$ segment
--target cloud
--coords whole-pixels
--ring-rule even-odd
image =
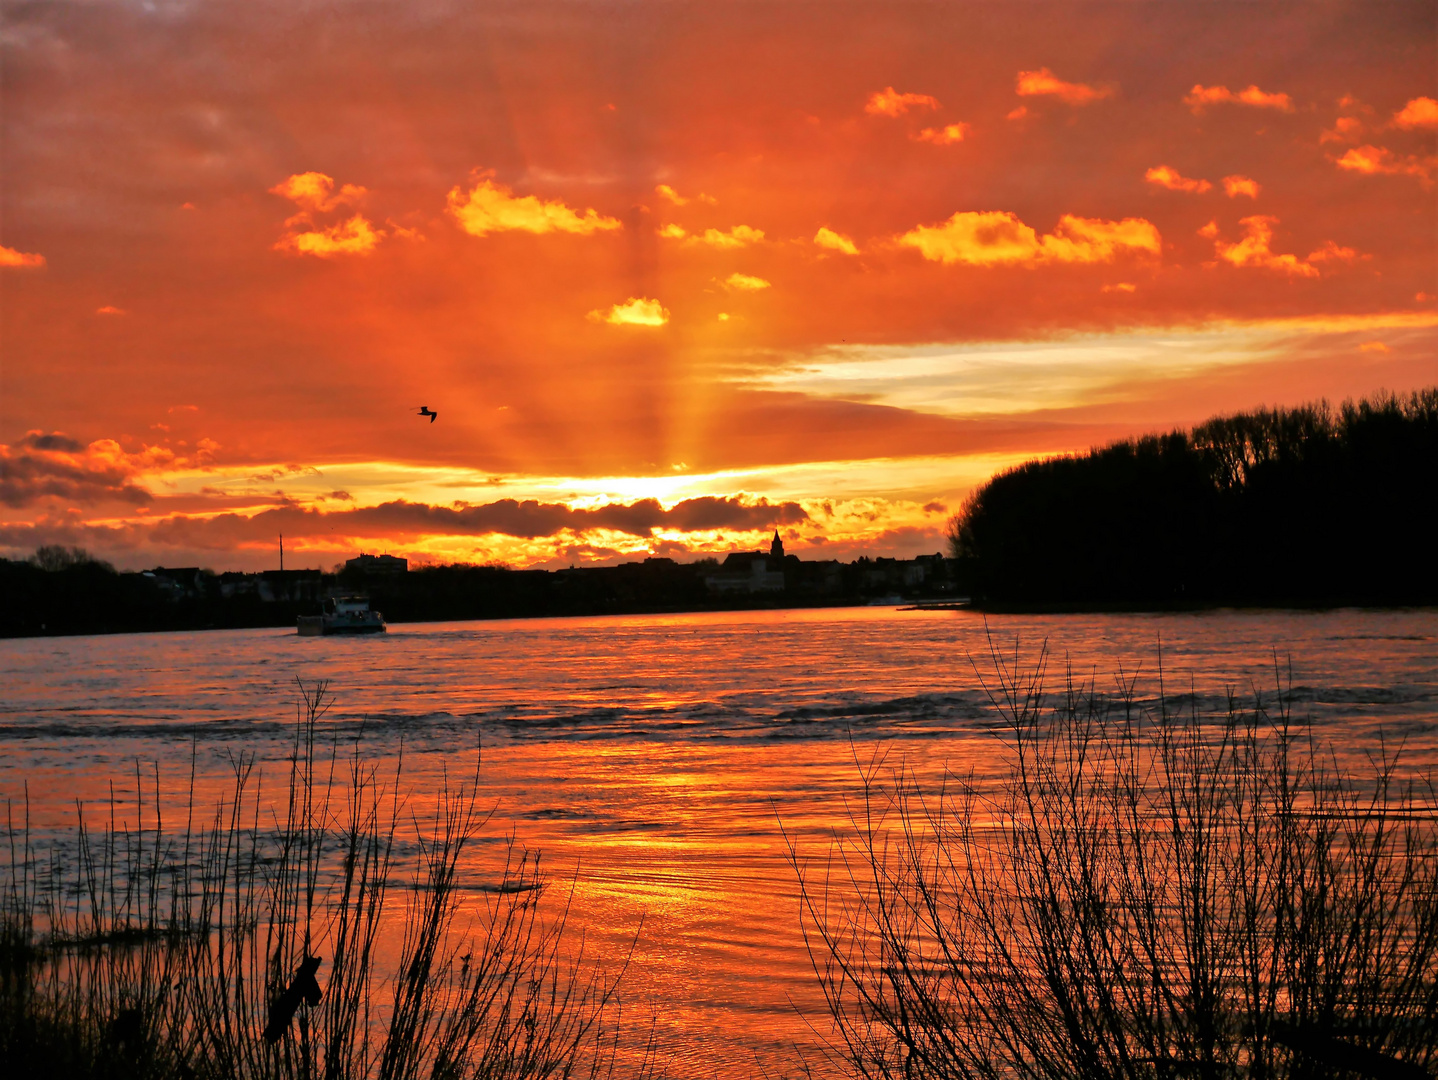
[[[656,231],[660,237],[670,239],[683,239],[687,234],[686,230],[681,226],[675,223],[668,223]]]
[[[1101,287],[1101,291],[1105,293],[1112,293],[1116,292],[1120,293],[1131,294],[1136,292],[1136,285],[1126,282],[1120,282],[1112,284],[1106,284]]]
[[[614,325],[653,327],[663,326],[669,321],[670,313],[655,299],[630,297],[625,303],[613,305],[607,312],[596,310],[589,313],[588,318]]]
[[[1343,169],[1369,175],[1406,175],[1415,176],[1426,183],[1431,182],[1433,169],[1438,166],[1438,158],[1421,159],[1413,155],[1399,156],[1386,148],[1366,145],[1348,150],[1341,158],[1336,159],[1336,164]]]
[[[1052,234],[1040,236],[1011,212],[989,211],[985,212],[958,212],[941,225],[916,227],[898,238],[899,245],[914,248],[926,259],[947,264],[961,263],[982,266],[1110,262],[1120,254],[1144,253],[1156,256],[1161,252],[1161,239],[1157,228],[1145,219],[1134,218],[1112,221],[1064,215]]]
[[[706,229],[703,233],[689,237],[686,243],[692,244],[701,244],[725,250],[737,249],[763,240],[765,234],[763,230],[740,224],[732,227],[727,233],[713,228]]]
[[[872,115],[881,115],[896,118],[905,114],[912,108],[936,109],[941,106],[937,99],[929,95],[914,93],[898,93],[890,86],[872,94],[865,105],[865,112]]]
[[[694,197],[683,197],[671,186],[667,184],[656,185],[655,192],[675,206],[684,206],[695,201],[710,205],[717,205],[717,200],[711,196],[702,193]]]
[[[173,516],[150,526],[150,541],[166,545],[221,549],[249,542],[269,542],[277,531],[297,541],[307,538],[332,541],[337,536],[348,538],[391,538],[399,536],[478,536],[496,534],[526,539],[607,531],[648,538],[660,530],[682,532],[723,529],[746,532],[808,522],[810,516],[798,502],[772,503],[765,499],[750,500],[742,496],[702,496],[681,501],[666,509],[656,498],[576,508],[563,503],[505,499],[482,505],[455,504],[449,507],[399,500],[368,507],[327,510],[294,506],[275,507],[252,515],[226,513],[211,517]]]
[[[286,250],[319,257],[329,257],[339,255],[361,255],[370,253],[385,235],[383,230],[376,230],[366,218],[357,214],[346,221],[327,228],[288,232],[273,246],[277,250]]]
[[[1339,245],[1332,240],[1328,240],[1318,249],[1308,254],[1307,261],[1311,263],[1332,261],[1351,262],[1358,258],[1358,254],[1355,249]]]
[[[357,205],[367,193],[364,187],[346,183],[336,193],[334,179],[323,173],[312,171],[293,175],[271,188],[269,192],[293,201],[306,213],[328,213],[344,205]]]
[[[1239,104],[1261,108],[1270,108],[1285,112],[1292,112],[1294,108],[1291,97],[1285,93],[1268,93],[1253,85],[1236,93],[1223,86],[1205,87],[1201,84],[1196,84],[1183,100],[1196,115],[1202,113],[1207,106],[1218,104]]]
[[[148,453],[127,455],[115,440],[101,440],[85,445],[63,433],[32,430],[13,445],[0,444],[0,503],[17,508],[30,505],[46,497],[57,497],[72,503],[88,504],[107,499],[115,499],[134,504],[149,503],[152,498],[150,492],[136,484],[135,479],[144,468],[167,456],[167,452],[147,448]]]
[[[1236,267],[1266,268],[1281,271],[1292,276],[1315,277],[1319,275],[1318,269],[1292,254],[1279,254],[1272,252],[1273,226],[1279,222],[1275,216],[1255,215],[1241,219],[1240,224],[1244,226],[1246,236],[1235,244],[1226,244],[1221,240],[1215,239],[1215,251],[1220,258]]]
[[[46,260],[44,256],[37,253],[27,253],[8,247],[0,246],[0,267],[26,268],[31,267],[42,267],[46,265]]]
[[[724,280],[724,284],[731,289],[739,291],[760,291],[771,287],[771,282],[761,278],[736,272]]]
[[[817,246],[832,250],[849,255],[856,255],[860,253],[858,248],[848,236],[841,234],[826,227],[820,227],[816,233],[812,242]]]
[[[1320,136],[1320,143],[1356,141],[1363,129],[1363,123],[1358,117],[1343,116],[1336,119],[1333,128],[1322,132]]]
[[[925,128],[911,137],[917,141],[925,142],[941,146],[951,145],[963,141],[970,128],[970,124],[963,122],[958,122],[939,128]]]
[[[1381,341],[1370,341],[1360,344],[1360,351],[1364,352],[1384,354],[1391,352],[1390,346]]]
[[[1205,193],[1213,187],[1207,179],[1186,178],[1167,165],[1162,165],[1146,170],[1145,179],[1150,183],[1171,190],[1192,193]]]
[[[269,192],[293,201],[300,210],[285,222],[287,232],[273,245],[274,249],[322,257],[369,254],[386,234],[360,214],[355,214],[345,221],[323,228],[314,221],[314,215],[332,212],[343,206],[356,206],[368,192],[362,186],[346,184],[335,192],[335,181],[325,174],[312,171],[293,175],[271,188]]]
[[[1016,82],[1016,93],[1020,96],[1055,96],[1069,105],[1081,106],[1111,96],[1114,92],[1112,87],[1097,88],[1081,83],[1070,83],[1057,78],[1046,66],[1035,71],[1019,71]]]
[[[492,180],[492,173],[478,173],[476,185],[467,193],[457,186],[448,193],[447,210],[463,231],[473,236],[482,237],[494,232],[517,231],[545,234],[558,232],[586,236],[599,232],[621,229],[622,223],[617,219],[604,216],[591,208],[578,212],[558,200],[544,200],[532,195],[515,197],[511,189]]]
[[[1438,129],[1438,100],[1423,96],[1410,100],[1403,109],[1395,113],[1392,122],[1394,126],[1406,129],[1421,128]]]
[[[129,314],[124,309],[111,305],[105,305],[96,309],[96,315],[119,316]]]
[[[1015,108],[1005,115],[1007,120],[1014,121],[1022,120],[1027,117],[1029,113],[1027,107],[1022,105]]]
[[[1230,198],[1235,198],[1241,195],[1254,199],[1258,197],[1261,191],[1261,186],[1253,179],[1236,174],[1224,177],[1222,181],[1225,193]]]

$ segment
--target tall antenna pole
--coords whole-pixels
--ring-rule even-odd
[[[279,550],[280,570],[284,571],[284,559],[283,538],[283,534],[279,533]]]

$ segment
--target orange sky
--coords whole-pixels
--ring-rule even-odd
[[[0,554],[22,556],[43,542],[79,543],[123,566],[272,567],[281,530],[292,566],[329,565],[362,549],[434,559],[548,565],[751,547],[776,526],[803,558],[938,551],[945,518],[973,486],[1009,463],[1230,410],[1438,383],[1438,64],[1435,3],[1258,5],[332,4],[247,3],[8,5],[0,119]]]

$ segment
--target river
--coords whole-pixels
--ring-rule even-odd
[[[824,1028],[822,1004],[799,929],[797,891],[784,833],[807,859],[821,859],[858,786],[859,765],[879,754],[914,764],[930,778],[946,768],[992,774],[1004,768],[1002,730],[984,687],[993,687],[992,647],[1031,666],[1046,646],[1050,687],[1059,688],[1067,671],[1111,690],[1120,671],[1139,675],[1139,696],[1152,700],[1160,664],[1169,694],[1197,693],[1201,707],[1218,708],[1226,692],[1284,694],[1293,710],[1344,756],[1399,745],[1412,765],[1438,765],[1438,613],[1432,610],[1029,616],[855,608],[844,609],[401,625],[372,638],[299,638],[293,631],[255,630],[0,641],[0,799],[27,800],[37,834],[74,818],[74,802],[105,799],[111,780],[133,789],[136,762],[156,763],[166,791],[183,790],[194,758],[203,791],[224,783],[234,753],[247,750],[278,774],[291,737],[299,681],[328,680],[335,704],[326,721],[347,735],[359,732],[374,759],[404,759],[404,785],[422,800],[448,775],[467,775],[479,747],[483,795],[497,810],[487,834],[541,852],[561,887],[573,887],[571,927],[586,926],[591,952],[613,960],[639,931],[624,995],[631,1016],[654,1019],[674,1077],[782,1076]]]

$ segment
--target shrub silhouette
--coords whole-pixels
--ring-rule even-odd
[[[1044,700],[1044,661],[1025,672],[995,653],[994,702],[1007,721],[1008,778],[987,784],[956,777],[925,791],[908,768],[875,757],[863,771],[863,796],[823,869],[814,869],[792,845],[810,954],[832,1013],[835,1054],[858,1076],[1111,1080],[1115,1078],[1253,1078],[1424,1077],[1438,1062],[1438,814],[1431,780],[1399,779],[1396,756],[1380,757],[1364,772],[1340,766],[1286,710],[1257,694],[1246,709],[1233,699],[1220,717],[1177,711],[1161,691],[1153,705],[1141,705],[1132,678],[1107,697],[1069,679],[1051,706]]]

